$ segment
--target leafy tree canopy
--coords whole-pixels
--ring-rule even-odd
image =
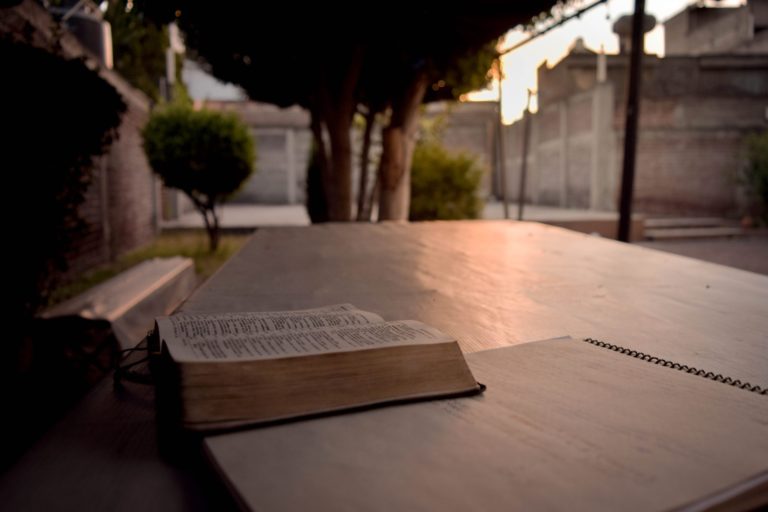
[[[146,16],[142,11],[133,7],[133,3],[126,0],[109,0],[104,18],[111,23],[114,64],[116,70],[133,85],[141,90],[155,101],[160,101],[159,81],[165,74],[166,61],[165,52],[169,43],[167,29]]]
[[[512,26],[525,22],[556,5],[556,0],[513,2],[505,0],[476,0],[457,9],[437,1],[383,2],[373,5],[313,3],[301,5],[279,1],[269,5],[228,1],[210,4],[182,0],[167,0],[143,4],[154,16],[173,15],[186,35],[187,47],[195,50],[218,78],[241,85],[252,99],[284,106],[299,104],[310,111],[318,165],[329,221],[352,220],[352,146],[349,134],[354,114],[360,109],[387,114],[382,130],[382,154],[378,171],[380,219],[406,219],[409,181],[419,106],[424,101],[452,98],[483,83],[494,54],[493,42]]]
[[[436,82],[446,79],[445,71],[454,68],[456,60],[476,52],[514,26],[530,19],[555,5],[555,0],[541,0],[521,3],[496,0],[478,0],[458,8],[448,8],[444,2],[422,1],[382,3],[375,8],[369,6],[362,12],[348,4],[311,3],[299,6],[288,3],[278,3],[266,8],[259,3],[222,2],[215,4],[165,0],[165,14],[176,13],[189,46],[208,62],[216,76],[244,87],[252,99],[284,106],[298,104],[309,108],[320,83],[327,81],[342,81],[355,55],[361,53],[366,84],[377,83],[382,90],[398,91],[417,70],[428,70]],[[153,8],[157,14],[163,8],[156,4]]]

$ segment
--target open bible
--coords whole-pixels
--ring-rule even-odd
[[[477,393],[482,390],[469,369],[456,340],[432,327],[413,320],[387,322],[376,314],[359,310],[348,304],[310,310],[260,313],[182,314],[158,318],[149,342],[151,352],[155,354],[158,400],[163,411],[189,429],[202,430],[229,428],[249,424],[270,422],[386,403]]]

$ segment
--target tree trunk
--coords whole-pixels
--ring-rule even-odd
[[[365,127],[362,144],[360,163],[360,177],[358,193],[357,210],[357,221],[370,221],[370,212],[371,210],[368,198],[368,173],[370,158],[371,137],[376,117],[376,112],[371,106],[365,116]]]
[[[329,123],[330,141],[330,168],[333,172],[325,177],[327,181],[325,186],[327,202],[329,209],[329,220],[334,221],[352,221],[352,148],[351,139],[352,117],[347,117],[341,112],[331,118]]]
[[[218,249],[220,234],[218,216],[216,212],[216,205],[219,198],[213,197],[213,198],[187,190],[182,190],[191,201],[203,218],[206,231],[209,238],[209,250],[212,254]]]
[[[210,209],[210,221],[208,229],[209,239],[209,252],[214,253],[218,250],[220,239],[220,229],[218,216],[216,212],[215,204],[211,204]]]
[[[379,212],[379,220],[407,220],[410,201],[410,170],[417,133],[419,108],[426,92],[427,78],[424,73],[419,73],[415,77],[403,96],[393,104],[390,123],[382,132],[382,154],[379,173],[380,179]]]
[[[365,205],[365,210],[363,214],[364,221],[372,221],[372,213],[373,209],[376,205],[378,199],[380,186],[379,166],[374,177],[374,182],[367,199]]]
[[[339,113],[330,112],[324,115],[313,112],[313,119],[312,123],[314,140],[318,150],[322,188],[327,209],[327,221],[352,221],[352,198],[351,175],[352,171],[351,158],[351,118],[347,123]]]
[[[321,86],[311,106],[312,128],[314,139],[318,149],[323,186],[328,212],[328,220],[332,222],[352,221],[352,154],[351,131],[353,118],[356,108],[355,91],[360,74],[363,54],[361,49],[354,49],[350,57],[350,63],[340,81],[330,76],[322,77]]]
[[[324,189],[324,183],[323,176],[326,172],[321,168],[327,164],[327,160],[321,156],[322,147],[317,144],[319,129],[313,121],[311,128],[314,139],[311,149],[310,158],[307,168],[306,183],[306,196],[305,203],[308,214],[312,223],[321,223],[328,222],[328,210],[326,202],[326,195]]]

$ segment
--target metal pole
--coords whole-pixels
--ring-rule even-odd
[[[504,144],[503,123],[502,108],[503,104],[502,99],[502,87],[503,73],[501,57],[496,60],[498,72],[498,93],[499,97],[498,104],[498,150],[499,160],[498,165],[499,171],[501,192],[503,207],[504,219],[509,219],[509,208],[507,195],[506,172]]]
[[[523,114],[523,133],[521,169],[518,200],[518,213],[517,220],[523,220],[523,213],[525,197],[527,170],[527,161],[530,136],[530,127],[531,123],[530,114],[531,90],[528,88],[527,103],[526,108]]]
[[[630,233],[637,139],[639,112],[639,94],[641,83],[642,57],[644,51],[643,36],[644,8],[645,0],[635,0],[635,8],[632,23],[632,42],[629,75],[629,87],[626,112],[624,154],[620,201],[620,210],[618,232],[618,240],[629,243]]]

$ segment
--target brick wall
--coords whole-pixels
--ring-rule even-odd
[[[677,214],[734,216],[739,214],[741,207],[739,200],[741,196],[739,175],[745,164],[744,139],[746,134],[765,126],[763,113],[768,104],[768,95],[738,96],[705,94],[700,96],[688,95],[669,98],[649,97],[643,99],[641,114],[641,127],[638,149],[635,195],[635,208],[640,212],[659,214]]]
[[[753,0],[749,5],[745,5],[734,8],[714,8],[690,6],[665,22],[665,47],[667,55],[691,55],[738,52],[755,38],[756,19],[761,16],[765,6]]]
[[[109,248],[103,227],[102,220],[105,201],[102,182],[105,178],[106,157],[96,159],[91,185],[86,193],[85,200],[79,209],[80,215],[86,225],[86,230],[83,235],[74,240],[74,248],[67,256],[70,275],[74,275],[105,262],[109,260]]]
[[[763,56],[726,56],[651,58],[645,61],[635,179],[635,210],[643,214],[739,215],[741,195],[739,173],[745,164],[743,144],[746,134],[768,128],[765,116],[768,108],[768,60]],[[532,118],[534,135],[531,142],[528,182],[532,188],[528,195],[535,203],[583,208],[616,209],[622,164],[626,68],[623,56],[609,58],[609,81],[603,84],[588,83],[584,70],[595,65],[595,56],[571,55],[552,69],[540,69],[540,111]],[[506,128],[508,188],[510,197],[516,197],[520,151],[517,141],[522,122]]]
[[[145,95],[132,87],[116,73],[103,67],[93,55],[86,51],[74,35],[65,31],[54,35],[52,29],[55,25],[47,11],[36,2],[26,1],[13,8],[4,9],[0,24],[0,32],[24,43],[51,51],[60,52],[67,58],[81,58],[104,80],[116,89],[127,105],[119,131],[119,137],[112,145],[106,154],[95,161],[93,178],[79,213],[87,225],[86,231],[74,240],[74,250],[66,255],[71,276],[114,259],[127,252],[151,241],[156,232],[156,196],[152,193],[157,183],[152,177],[141,146],[139,131],[149,114],[149,101]],[[72,120],[72,129],[77,130],[77,120]],[[55,77],[51,77],[51,85],[55,88]]]
[[[157,199],[158,189],[141,144],[140,130],[146,122],[148,113],[135,106],[130,106],[123,117],[119,139],[111,146],[107,162],[107,207],[106,214],[109,232],[110,257],[114,258],[150,242],[156,234]]]
[[[741,149],[741,138],[738,133],[724,130],[717,130],[704,133],[692,133],[685,131],[675,133],[663,132],[644,132],[639,139],[637,170],[635,186],[635,207],[638,212],[727,216],[737,214],[737,188]]]
[[[79,211],[87,226],[86,232],[75,240],[75,249],[68,254],[69,276],[73,276],[94,267],[114,260],[126,253],[151,242],[157,232],[156,221],[157,182],[153,176],[141,146],[140,129],[146,121],[148,112],[128,102],[128,108],[124,114],[118,131],[119,135],[105,154],[95,162],[93,178]]]

